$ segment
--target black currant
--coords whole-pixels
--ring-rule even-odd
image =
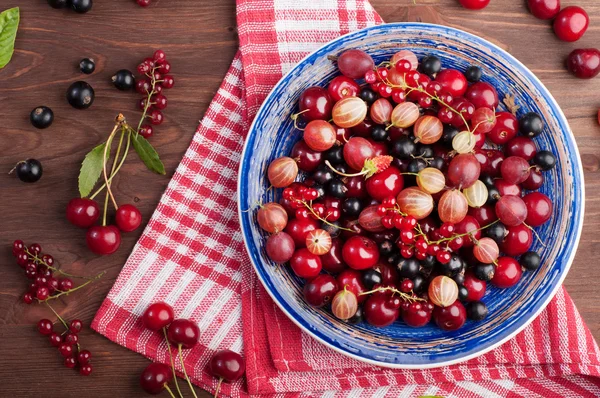
[[[334,169],[338,171],[340,173],[344,174],[348,173],[348,166],[344,163],[340,164],[336,164],[334,167]]]
[[[342,213],[346,216],[350,218],[355,218],[359,216],[363,208],[361,200],[357,198],[346,198],[342,204]]]
[[[445,162],[443,158],[438,156],[434,156],[429,162],[429,166],[437,169],[441,171],[445,164]]]
[[[507,230],[503,223],[498,222],[483,230],[483,235],[492,239],[499,244],[503,241],[506,236]]]
[[[349,323],[353,324],[357,324],[362,322],[363,320],[363,311],[361,306],[358,306],[356,313],[350,318],[348,320]]]
[[[426,287],[426,283],[425,278],[421,275],[417,275],[412,279],[413,283],[413,292],[418,293],[419,293],[423,292]]]
[[[425,259],[421,261],[421,265],[425,268],[430,269],[434,267],[436,263],[436,257],[434,256],[428,255]]]
[[[91,85],[86,82],[82,81],[78,81],[71,84],[68,89],[66,95],[68,101],[70,105],[77,109],[86,109],[90,107],[93,103],[95,96],[94,90]]]
[[[488,314],[488,309],[486,305],[482,302],[478,301],[474,301],[467,304],[466,308],[467,312],[467,317],[472,320],[479,321],[483,320]]]
[[[363,87],[365,88],[362,88],[359,94],[359,97],[369,105],[370,105],[375,102],[378,98],[378,96],[373,90],[368,87]]]
[[[420,264],[416,259],[412,258],[406,259],[402,258],[397,264],[397,268],[399,272],[399,276],[402,278],[407,278],[412,279],[419,274]]]
[[[394,253],[395,249],[395,247],[394,243],[390,240],[384,240],[378,244],[379,251],[381,256],[387,257]]]
[[[48,0],[48,3],[52,8],[59,9],[67,7],[68,3],[68,0]]]
[[[72,9],[78,13],[85,13],[89,12],[92,8],[93,4],[93,0],[70,0],[71,5]]]
[[[432,77],[441,70],[442,65],[440,60],[437,56],[429,55],[424,57],[421,61],[420,66],[421,71],[430,77]]]
[[[494,178],[492,176],[484,174],[482,174],[481,176],[480,174],[479,180],[480,180],[484,183],[487,188],[493,187],[495,186],[494,182]]]
[[[474,268],[474,274],[477,278],[487,282],[491,280],[494,276],[495,272],[495,268],[494,264],[481,264],[483,263],[476,265]]]
[[[415,156],[420,156],[424,158],[432,158],[434,155],[434,151],[432,146],[419,143],[415,152]]]
[[[443,128],[443,133],[441,138],[442,142],[443,142],[448,145],[451,145],[452,143],[453,138],[459,133],[459,129],[451,125],[447,125],[445,124]]]
[[[326,193],[331,196],[342,199],[345,198],[348,189],[342,181],[337,179],[332,179],[334,180],[329,181],[326,186]]]
[[[393,142],[390,152],[391,155],[397,157],[401,159],[407,159],[411,158],[411,154],[413,157],[416,150],[416,145],[412,139],[406,136],[400,138]]]
[[[383,280],[382,277],[381,273],[374,269],[368,269],[363,273],[362,278],[363,283],[367,289],[371,290],[377,284],[381,284]]]
[[[323,153],[323,158],[328,161],[333,165],[342,163],[344,162],[343,153],[343,146],[339,145],[337,145]]]
[[[468,291],[465,286],[459,285],[458,290],[458,299],[461,301],[466,301],[467,297],[468,297]]]
[[[464,273],[459,273],[455,275],[452,278],[459,286],[464,285],[465,279]]]
[[[135,85],[135,78],[132,72],[125,69],[123,69],[118,71],[112,76],[111,80],[114,86],[118,89],[122,91],[131,90]]]
[[[375,125],[371,130],[371,137],[373,140],[381,142],[381,141],[385,141],[388,137],[388,132],[385,128],[384,126],[379,125]]]
[[[339,221],[331,222],[330,221],[327,223],[322,223],[321,228],[322,229],[328,232],[332,238],[335,238],[339,236],[341,232],[340,226],[341,226]]]
[[[323,198],[321,197],[325,196],[325,189],[323,185],[316,183],[315,183],[310,187],[314,189],[318,192],[318,198]]]
[[[531,137],[535,137],[542,133],[544,126],[543,120],[538,114],[534,112],[529,112],[519,119],[519,129],[522,134]]]
[[[494,185],[488,187],[488,199],[486,203],[491,205],[495,205],[496,203],[500,198],[500,192]]]
[[[522,267],[528,270],[533,271],[539,268],[541,262],[541,258],[538,252],[530,251],[525,253],[520,257],[519,262]]]
[[[427,167],[427,162],[423,159],[419,158],[415,158],[409,162],[407,170],[410,173],[417,173]]]
[[[540,168],[541,170],[546,171],[553,169],[556,165],[557,160],[555,156],[552,152],[543,150],[545,151],[540,151],[536,153],[535,157],[532,159],[532,163],[536,166]]]
[[[312,176],[313,180],[319,184],[323,184],[324,185],[333,179],[335,176],[334,172],[325,165],[320,165],[313,174]]]
[[[93,59],[87,58],[85,58],[80,61],[79,66],[81,72],[85,74],[92,74],[95,70],[95,63]]]
[[[54,116],[53,112],[49,107],[43,106],[39,106],[32,110],[30,114],[30,121],[34,127],[40,129],[44,129],[50,126],[54,120]]]
[[[37,182],[42,176],[43,172],[42,164],[38,160],[34,159],[29,159],[19,162],[15,167],[15,171],[17,176],[22,182],[31,183]]]
[[[459,273],[463,270],[465,265],[462,259],[458,255],[454,254],[451,258],[449,262],[445,264],[440,264],[440,272],[444,275],[451,277]]]
[[[465,76],[468,81],[473,83],[476,82],[480,81],[480,80],[482,76],[482,72],[480,68],[476,66],[469,66],[464,73]]]

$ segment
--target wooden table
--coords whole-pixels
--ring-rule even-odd
[[[165,49],[172,66],[177,86],[168,92],[169,104],[165,121],[152,139],[166,166],[167,177],[150,174],[132,155],[113,187],[123,202],[136,202],[146,221],[151,215],[191,139],[197,125],[220,83],[237,48],[235,1],[196,0],[156,1],[150,8],[142,9],[129,0],[97,0],[91,13],[84,15],[48,7],[45,0],[24,1],[0,0],[0,10],[21,4],[21,25],[12,62],[0,72],[0,191],[2,196],[0,218],[0,258],[3,266],[0,279],[0,378],[3,382],[1,396],[20,397],[130,397],[143,395],[138,386],[138,377],[147,360],[86,329],[81,336],[84,347],[93,352],[94,375],[86,379],[63,367],[57,352],[35,330],[35,322],[52,314],[42,306],[25,306],[20,299],[27,284],[22,272],[15,264],[8,247],[17,237],[29,243],[38,242],[74,273],[91,274],[106,270],[108,274],[83,293],[73,295],[56,306],[69,319],[78,317],[88,324],[112,285],[141,231],[125,235],[121,250],[112,256],[99,258],[86,250],[83,231],[69,225],[64,216],[64,208],[69,199],[76,196],[79,164],[87,151],[107,137],[113,119],[119,111],[137,117],[135,109],[137,94],[117,92],[110,83],[111,74],[121,68],[134,69],[138,62],[158,48]],[[412,5],[412,0],[372,0],[373,5],[387,21],[419,20],[450,25],[486,37],[506,49],[535,72],[557,99],[570,122],[584,160],[587,197],[586,221],[577,256],[565,284],[595,337],[600,339],[600,308],[597,282],[600,278],[598,234],[600,230],[600,176],[599,172],[600,130],[595,114],[600,106],[600,78],[590,81],[577,80],[564,71],[563,61],[572,48],[597,46],[600,33],[600,4],[595,0],[578,0],[590,15],[593,24],[578,44],[559,43],[547,22],[537,20],[527,12],[523,1],[493,0],[490,6],[479,12],[464,10],[453,0],[417,0],[418,5]],[[96,89],[96,101],[88,111],[76,111],[68,105],[63,95],[71,81],[86,79]],[[18,161],[30,157],[41,159],[45,172],[41,181],[30,186],[5,173]],[[29,111],[40,104],[53,107],[57,119],[48,130],[35,130],[28,121]],[[81,75],[77,68],[79,59],[92,56],[97,62],[97,71],[89,77]]]

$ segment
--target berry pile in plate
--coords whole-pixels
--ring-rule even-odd
[[[289,155],[272,160],[267,172],[271,186],[283,189],[280,202],[261,204],[256,216],[259,226],[269,234],[264,249],[274,263],[288,263],[294,275],[305,279],[304,298],[311,306],[329,309],[338,319],[384,327],[401,318],[408,326],[421,327],[433,320],[443,330],[457,330],[469,319],[482,320],[488,315],[484,297],[488,284],[508,289],[520,280],[523,270],[536,270],[541,263],[539,254],[530,250],[537,227],[551,219],[553,208],[552,200],[537,190],[544,184],[544,173],[555,167],[556,159],[552,153],[537,147],[533,139],[544,131],[544,121],[533,111],[517,117],[511,112],[498,110],[499,98],[495,87],[482,80],[482,69],[473,65],[465,70],[443,69],[440,59],[430,54],[419,61],[413,52],[404,50],[377,66],[367,52],[352,49],[334,58],[341,74],[330,81],[328,87],[311,87],[300,93],[298,113],[292,116],[296,127],[303,129],[303,139],[296,143]],[[513,112],[517,109],[511,96],[503,100]]]

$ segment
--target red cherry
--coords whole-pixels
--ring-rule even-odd
[[[514,286],[520,279],[522,275],[522,270],[520,265],[514,258],[510,257],[501,257],[497,259],[496,269],[494,275],[491,281],[494,285],[500,288],[508,288]]]
[[[360,90],[360,87],[354,80],[344,76],[336,76],[330,83],[328,87],[328,92],[331,97],[334,101],[338,101],[344,98],[357,96]]]
[[[67,220],[74,225],[83,228],[89,228],[96,222],[100,214],[99,207],[96,201],[85,198],[75,198],[70,200],[67,206],[66,213]]]
[[[336,279],[332,276],[328,274],[321,274],[316,277],[305,284],[303,291],[305,300],[313,307],[321,307],[331,302],[333,298],[338,291],[338,285]]]
[[[528,251],[533,243],[533,235],[531,229],[522,224],[507,228],[507,233],[502,243],[500,248],[502,252],[509,256],[518,256]]]
[[[140,384],[143,390],[150,394],[155,395],[160,394],[168,383],[173,379],[173,375],[170,367],[160,363],[151,363],[145,368],[140,377]]]
[[[440,307],[436,306],[433,311],[433,317],[436,323],[440,328],[444,330],[451,331],[456,330],[463,326],[466,320],[466,310],[462,303],[458,300],[449,306],[445,307]]]
[[[429,323],[431,319],[432,315],[432,311],[430,311],[426,303],[416,302],[412,302],[408,307],[408,308],[402,311],[402,318],[405,323],[410,326],[415,327],[422,327]]]
[[[362,236],[353,236],[346,241],[342,250],[342,256],[345,263],[351,268],[359,270],[370,268],[374,266],[379,261],[379,252],[377,244],[372,240]]]
[[[468,271],[465,275],[465,279],[463,285],[467,289],[468,293],[466,301],[480,301],[485,294],[486,289],[487,285],[486,282],[479,279],[474,276],[472,272]]]
[[[322,266],[321,261],[319,256],[312,253],[306,248],[301,248],[295,252],[290,260],[290,264],[294,273],[298,276],[302,278],[312,278],[316,276],[321,272]]]
[[[469,208],[468,215],[473,216],[477,221],[480,225],[484,226],[489,224],[497,219],[494,207],[490,205],[486,204],[478,208]]]
[[[288,223],[284,230],[294,241],[296,248],[301,248],[306,246],[306,240],[308,233],[319,228],[319,224],[316,220],[312,219],[291,219]]]
[[[531,13],[537,18],[544,20],[548,20],[553,18],[559,13],[560,9],[560,0],[528,0],[528,6]]]
[[[212,357],[208,367],[211,374],[220,379],[230,382],[237,380],[244,375],[246,366],[244,360],[241,355],[230,350],[223,350],[215,353]]]
[[[504,145],[515,137],[517,133],[518,129],[518,120],[512,113],[508,112],[497,112],[496,115],[496,125],[492,129],[487,135],[490,140],[494,143],[498,145]]]
[[[300,112],[302,112],[302,118],[307,121],[318,120],[327,120],[331,119],[331,114],[333,106],[333,102],[327,90],[320,87],[308,87],[302,94],[299,101]]]
[[[459,2],[463,7],[467,9],[478,10],[485,8],[490,2],[490,0],[459,0]]]
[[[465,93],[467,89],[467,81],[464,75],[460,71],[453,69],[444,69],[437,74],[435,81],[441,84],[444,91],[450,94],[455,98],[462,97]]]
[[[361,273],[359,271],[351,269],[346,269],[339,274],[336,279],[338,287],[341,291],[345,288],[349,291],[353,293],[357,298],[359,303],[363,302],[369,297],[366,295],[361,295],[361,293],[367,291],[362,281]]]
[[[293,146],[290,157],[296,160],[299,169],[307,172],[314,171],[318,167],[321,162],[322,157],[322,153],[314,150],[309,147],[304,140],[300,140]]]
[[[158,302],[152,304],[147,308],[142,317],[144,325],[149,329],[154,331],[158,331],[172,323],[174,319],[174,311],[172,307],[168,304],[164,302]]]
[[[473,242],[470,238],[471,234],[473,238],[478,239],[481,237],[480,225],[474,217],[467,215],[462,221],[455,225],[455,234],[460,235],[467,233],[472,233],[464,237],[463,247],[473,247]]]
[[[191,320],[185,319],[176,319],[169,324],[168,333],[168,339],[172,344],[179,345],[184,349],[188,349],[193,347],[197,344],[200,337],[200,330],[197,324]]]
[[[583,36],[587,29],[589,24],[589,18],[585,10],[577,6],[569,6],[562,9],[557,15],[553,25],[554,31],[557,37],[561,40],[569,42],[573,42],[578,40]]]
[[[515,156],[520,157],[528,161],[534,158],[537,152],[537,149],[535,143],[531,138],[523,136],[515,137],[506,144],[505,149],[505,153],[506,157]]]
[[[544,181],[544,177],[541,171],[535,168],[531,170],[529,178],[524,182],[522,183],[522,187],[525,189],[530,190],[534,190],[533,191],[538,189],[543,185]]]
[[[346,193],[346,197],[353,197],[363,199],[367,197],[366,182],[363,176],[356,176],[354,177],[347,178],[346,185],[348,190]]]
[[[527,217],[525,221],[526,224],[532,227],[540,226],[549,220],[553,212],[553,204],[549,197],[539,192],[533,192],[524,196],[523,199],[527,207]]]
[[[106,255],[111,254],[117,251],[121,242],[121,236],[118,228],[112,224],[107,226],[94,226],[88,229],[86,236],[86,242],[89,249],[93,252],[99,255]]]
[[[497,179],[493,181],[496,188],[497,188],[500,196],[512,195],[517,196],[521,196],[522,192],[521,187],[515,184],[511,184],[506,181],[502,179]]]
[[[389,297],[386,295],[371,295],[365,303],[363,307],[363,312],[368,323],[374,326],[381,327],[388,326],[397,320],[400,314],[400,309],[395,307],[393,303],[389,302]]]
[[[569,55],[567,61],[567,66],[569,71],[579,78],[586,79],[592,78],[600,73],[600,50],[593,48],[586,48],[584,49],[577,49],[572,51]]]
[[[380,201],[388,197],[396,197],[404,187],[404,182],[403,177],[398,169],[392,166],[391,166],[381,172],[374,175],[366,180],[366,189],[369,195],[374,199]]]
[[[491,84],[484,82],[477,82],[470,85],[465,94],[465,98],[471,102],[476,109],[484,107],[491,108],[493,111],[498,106],[499,102],[498,94],[496,90]]]
[[[375,266],[375,269],[379,271],[381,275],[382,279],[382,283],[385,285],[395,285],[399,282],[399,277],[398,272],[396,267],[389,264],[381,263]],[[408,279],[402,282],[408,282],[413,283]],[[412,290],[412,286],[409,290],[408,291]]]
[[[118,207],[116,212],[115,221],[116,224],[119,229],[124,232],[131,232],[138,228],[141,224],[142,220],[141,212],[133,205],[129,204],[125,204]]]
[[[488,158],[487,168],[483,172],[493,177],[497,177],[500,173],[500,166],[504,159],[503,153],[499,150],[488,149],[484,151],[486,151]]]

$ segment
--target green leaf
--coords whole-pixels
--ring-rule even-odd
[[[14,52],[14,45],[18,28],[20,17],[19,8],[15,7],[4,11],[0,14],[0,69],[7,65],[11,59]]]
[[[151,144],[143,137],[139,135],[132,134],[132,140],[134,148],[141,160],[142,160],[149,170],[162,175],[166,174],[164,166],[160,159],[158,154]]]
[[[80,195],[83,199],[89,195],[96,184],[102,173],[104,163],[103,158],[106,147],[106,143],[102,143],[93,149],[86,155],[81,167],[78,182]],[[107,158],[110,157],[110,147],[106,150]]]

